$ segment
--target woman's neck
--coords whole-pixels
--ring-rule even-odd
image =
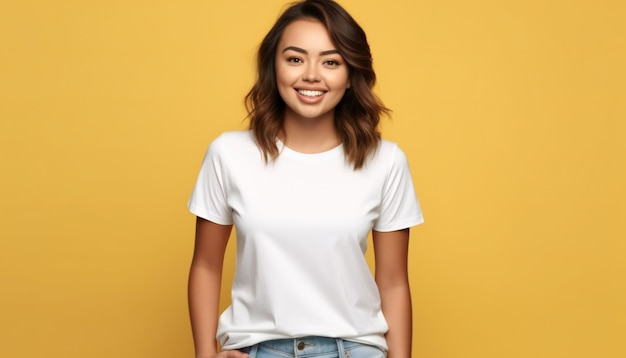
[[[279,138],[285,146],[295,151],[308,154],[320,153],[329,150],[338,146],[341,142],[334,124],[332,113],[324,118],[309,119],[305,118],[295,118],[286,114],[281,133],[279,134]]]

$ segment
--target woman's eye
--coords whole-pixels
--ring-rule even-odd
[[[328,60],[324,62],[326,63],[325,64],[330,67],[335,67],[339,65],[339,62],[338,62],[334,60]]]
[[[289,59],[288,57],[288,62],[293,63],[300,63],[303,61],[299,58],[295,57],[290,57]]]

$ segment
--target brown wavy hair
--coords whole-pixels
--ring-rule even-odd
[[[312,18],[322,23],[326,28],[334,45],[348,66],[348,73],[351,86],[334,110],[334,118],[335,126],[343,144],[347,161],[353,165],[355,170],[360,169],[365,163],[369,155],[375,151],[380,141],[379,121],[381,116],[390,112],[372,91],[376,78],[372,63],[372,57],[365,33],[345,9],[332,0],[305,0],[293,4],[284,11],[262,41],[257,54],[257,80],[245,98],[245,103],[248,113],[249,127],[253,132],[258,145],[267,161],[276,159],[280,153],[275,142],[282,127],[285,105],[277,90],[275,63],[277,47],[285,28],[293,21],[304,18]]]

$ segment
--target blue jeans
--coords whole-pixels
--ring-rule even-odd
[[[288,358],[286,357],[298,358],[385,358],[386,355],[384,351],[377,347],[336,338],[320,337],[305,337],[294,339],[283,339],[266,341],[252,346],[240,349],[239,350],[245,353],[249,354],[249,358]]]

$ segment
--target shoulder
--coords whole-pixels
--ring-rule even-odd
[[[208,152],[214,155],[220,155],[235,152],[240,152],[252,147],[256,147],[256,143],[253,137],[252,132],[248,130],[244,131],[230,131],[224,132],[212,141],[209,146]]]
[[[254,138],[252,131],[248,130],[232,131],[224,132],[212,141],[208,148],[206,157],[218,162],[225,163],[231,163],[228,165],[233,165],[237,163],[248,165],[255,163],[263,158]]]
[[[397,164],[403,164],[407,162],[407,159],[405,154],[402,150],[397,143],[387,140],[381,139],[375,155],[376,160],[385,163],[392,165]]]
[[[396,151],[400,149],[399,148],[396,142],[390,141],[385,139],[381,139],[379,143],[379,145],[378,149],[381,153],[388,154],[392,154]]]
[[[224,132],[216,138],[211,142],[211,147],[215,147],[219,148],[236,146],[234,147],[242,146],[251,145],[249,144],[256,145],[251,130],[242,130],[240,131],[230,131]]]

